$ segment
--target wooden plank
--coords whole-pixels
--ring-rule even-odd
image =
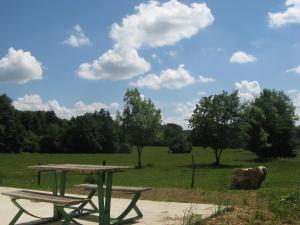
[[[5,192],[1,194],[14,198],[30,200],[40,202],[44,202],[51,203],[59,205],[74,205],[79,204],[83,202],[87,202],[89,200],[84,198],[71,197],[63,196],[65,197],[59,196],[55,196],[51,194],[38,192],[29,191],[25,190],[20,190],[22,191]]]
[[[126,170],[127,169],[131,169],[134,167],[124,166],[116,166],[96,165],[92,165],[74,164],[50,164],[46,165],[39,165],[29,166],[30,169],[32,169],[40,171],[62,171],[71,172],[90,173],[109,172],[121,172]]]
[[[152,188],[148,187],[138,187],[122,186],[112,186],[112,190],[115,191],[120,191],[133,193],[136,192],[140,192],[152,190]],[[89,190],[93,190],[97,188],[97,185],[93,184],[81,184],[77,185],[74,185],[77,187]],[[105,185],[104,188],[106,188]]]

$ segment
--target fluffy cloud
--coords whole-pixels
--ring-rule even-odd
[[[269,25],[269,27],[273,28],[277,28],[282,27],[288,24],[300,23],[300,0],[286,0],[285,4],[286,8],[287,9],[283,12],[272,13],[268,13]]]
[[[176,104],[172,105],[172,109],[173,115],[165,116],[163,116],[163,122],[166,123],[174,123],[178,124],[184,128],[184,129],[188,129],[189,128],[188,125],[189,124],[188,119],[191,117],[196,105],[199,101],[199,99],[193,99],[195,100],[184,102],[186,103],[174,103]]]
[[[252,63],[257,61],[257,58],[254,56],[241,51],[238,51],[234,53],[233,54],[230,59],[230,63],[236,63],[241,64],[248,63]]]
[[[176,58],[178,53],[176,52],[178,51],[172,50],[168,52],[168,55],[173,58]]]
[[[111,27],[110,36],[115,42],[114,47],[95,60],[91,63],[87,63],[81,64],[77,72],[80,77],[86,79],[104,79],[115,80],[130,79],[134,77],[145,73],[149,71],[151,66],[145,59],[139,56],[137,50],[143,47],[160,47],[174,44],[183,39],[189,38],[213,23],[214,19],[209,8],[204,4],[194,3],[189,6],[181,3],[176,0],[163,3],[156,1],[151,1],[141,4],[136,7],[136,13],[125,17],[120,24],[114,23]]]
[[[142,74],[150,70],[151,66],[144,58],[140,57],[135,49],[131,49],[115,46],[115,48],[106,52],[99,58],[95,60],[91,63],[85,63],[81,64],[77,72],[78,76],[82,78],[92,80],[119,80],[130,79],[137,75]]]
[[[288,94],[292,101],[294,106],[295,106],[296,109],[296,113],[300,119],[300,91],[296,89],[291,89],[289,90],[285,90],[286,94]],[[300,125],[300,120],[298,120],[297,123],[297,125]]]
[[[181,3],[176,0],[172,0],[161,4],[157,1],[150,1],[145,4],[143,3],[136,7],[136,14],[126,16],[122,21],[121,25],[114,23],[111,29],[111,37],[119,44],[137,49],[143,46],[154,47],[159,47],[168,45],[172,45],[183,39],[189,38],[213,23],[214,18],[210,10],[205,3],[194,3],[189,6]]]
[[[202,76],[198,76],[198,78],[196,78],[190,75],[189,71],[185,69],[183,64],[180,64],[177,69],[170,69],[164,70],[158,75],[154,74],[150,74],[137,80],[136,82],[131,82],[130,85],[137,87],[146,87],[154,90],[158,90],[162,88],[175,89],[180,89],[187,86],[191,85],[197,82],[205,83],[214,82],[214,79]]]
[[[86,36],[82,30],[81,26],[78,24],[73,27],[73,34],[71,34],[64,42],[63,40],[63,44],[66,44],[72,47],[77,47],[90,45],[90,41],[88,37]]]
[[[243,80],[243,81],[235,83],[235,89],[238,90],[239,97],[240,97],[242,102],[245,102],[253,100],[256,97],[260,94],[261,90],[261,88],[258,82],[256,81],[251,81]]]
[[[287,72],[293,72],[299,74],[300,74],[300,65],[294,68],[290,68],[292,69],[287,70]]]
[[[42,65],[35,57],[31,55],[31,52],[22,50],[22,49],[17,50],[13,48],[9,48],[8,52],[6,56],[0,59],[0,81],[15,82],[15,83],[24,84],[32,80],[38,80],[42,79],[43,70]]]
[[[85,104],[84,102],[80,101],[75,103],[74,107],[70,108],[63,106],[56,100],[51,100],[45,103],[39,95],[26,95],[23,97],[19,98],[13,102],[15,108],[21,111],[54,111],[59,118],[68,119],[77,116],[82,115],[89,112],[99,111],[101,109],[109,110],[113,114],[119,109],[120,105],[116,102],[109,105],[97,102],[89,104]]]

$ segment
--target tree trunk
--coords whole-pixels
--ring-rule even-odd
[[[222,154],[223,149],[216,149],[214,150],[215,152],[215,156],[216,162],[215,160],[215,165],[218,166],[220,165],[221,154]]]
[[[142,168],[141,158],[142,148],[141,146],[137,146],[138,160],[138,168]]]

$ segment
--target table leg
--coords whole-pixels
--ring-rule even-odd
[[[103,173],[98,173],[97,176],[97,188],[98,200],[99,216],[99,225],[106,225],[104,219],[104,196],[103,179]]]
[[[64,196],[65,195],[65,191],[66,179],[66,172],[64,171],[61,172],[61,176],[60,191],[60,196]]]
[[[110,223],[110,211],[111,203],[112,183],[112,172],[108,172],[106,178],[106,188],[105,205],[104,202],[104,192],[103,183],[104,185],[103,178],[103,174],[98,174],[97,191],[98,189],[98,198],[99,218],[99,224],[102,225],[109,225]]]
[[[57,175],[56,171],[51,171],[53,172],[52,181],[52,189],[53,195],[55,195],[56,197],[57,193]],[[53,207],[54,217],[58,217],[58,212],[56,208],[56,206]]]
[[[108,225],[110,224],[110,216],[111,202],[112,186],[112,177],[113,173],[112,172],[108,172],[107,174],[106,181],[106,188],[105,205],[105,214],[105,225],[107,224]]]

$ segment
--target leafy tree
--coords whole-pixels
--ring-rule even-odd
[[[193,113],[189,121],[189,124],[192,129],[192,139],[195,144],[205,147],[209,147],[213,149],[215,154],[215,164],[218,165],[220,164],[221,155],[224,149],[232,146],[234,138],[237,136],[238,130],[237,126],[239,121],[240,109],[239,98],[236,91],[230,94],[224,91],[220,94],[203,97],[196,106],[196,108]]]
[[[23,142],[23,127],[16,115],[16,111],[12,105],[12,101],[11,100],[7,95],[3,94],[4,95],[0,95],[0,151],[5,152],[20,152]]]
[[[289,157],[294,155],[294,149],[296,142],[296,131],[295,122],[297,118],[295,114],[295,108],[288,96],[281,91],[278,91],[265,89],[249,106],[246,111],[244,117],[248,124],[248,131],[249,139],[247,147],[250,150],[254,152],[260,157]]]
[[[130,143],[136,146],[138,155],[138,168],[142,168],[141,156],[143,147],[147,144],[151,142],[156,136],[158,132],[161,125],[161,113],[159,109],[157,109],[150,99],[143,99],[137,89],[128,89],[124,97],[125,104],[124,108],[123,113],[118,115],[118,119],[121,124],[123,129],[128,135]]]
[[[164,139],[166,143],[166,145],[170,146],[173,143],[177,140],[182,139],[184,135],[183,129],[180,125],[172,123],[167,123],[167,124],[163,126]]]
[[[111,118],[110,113],[102,109],[98,112],[85,114],[85,115],[74,118],[70,121],[70,125],[65,134],[63,138],[63,146],[70,152],[101,153],[108,153],[117,152],[119,144],[119,135],[118,126],[115,121]]]
[[[178,138],[180,139],[175,139],[171,144],[170,142],[169,148],[172,153],[191,153],[192,149],[192,144],[185,139],[183,138]]]

